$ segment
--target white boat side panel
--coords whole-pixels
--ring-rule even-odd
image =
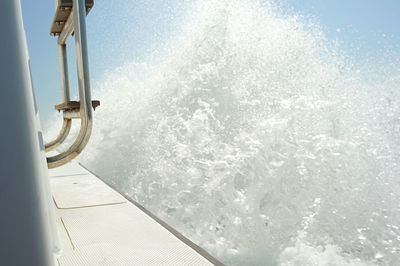
[[[91,206],[122,203],[128,202],[126,199],[109,187],[105,185],[92,175],[87,174],[85,175],[75,175],[63,177],[52,178],[51,182],[53,193],[53,197],[57,207],[61,209],[70,208],[86,207]]]
[[[0,122],[1,126],[0,135],[0,256],[0,264],[6,266],[17,266],[21,265],[38,266],[47,266],[54,265],[52,253],[55,239],[51,234],[51,230],[54,223],[50,225],[51,215],[48,202],[49,196],[48,192],[46,163],[41,150],[43,148],[41,131],[37,122],[37,115],[38,111],[34,97],[34,93],[30,73],[29,60],[25,35],[23,25],[20,0],[1,1],[0,16],[0,85],[1,89]]]
[[[57,224],[59,228],[63,251],[58,259],[59,265],[64,266],[110,265],[114,266],[125,265],[129,266],[134,265],[144,266],[149,265],[168,265],[175,266],[198,265],[214,265],[186,244],[132,203],[124,198],[96,177],[90,173],[77,175],[77,170],[82,167],[74,162],[57,170],[57,175],[51,174],[54,176],[51,181],[53,196],[57,204],[59,219]],[[66,209],[60,209],[60,206],[73,206]]]

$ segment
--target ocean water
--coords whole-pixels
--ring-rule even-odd
[[[129,62],[109,72],[95,84],[95,97],[103,103],[96,111],[93,135],[89,146],[80,159],[82,163],[140,203],[227,265],[340,266],[400,265],[400,101],[399,59],[387,57],[361,64],[352,61],[337,44],[326,38],[319,26],[293,14],[286,14],[272,1],[230,0],[184,1],[184,17],[172,36],[153,53],[144,59]]]

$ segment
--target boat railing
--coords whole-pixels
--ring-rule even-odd
[[[75,140],[66,150],[55,155],[47,157],[48,168],[55,168],[61,166],[77,157],[85,147],[90,139],[93,122],[93,109],[100,105],[100,101],[91,101],[91,94],[86,30],[86,16],[94,4],[93,0],[58,0],[57,2],[55,18],[51,30],[51,34],[58,37],[58,42],[62,103],[55,106],[56,110],[63,113],[63,124],[60,132],[56,138],[45,145],[46,152],[51,151],[60,146],[67,138],[71,129],[72,123],[72,119],[80,119],[80,130]],[[76,56],[78,77],[79,101],[71,101],[70,96],[70,88],[68,72],[67,49],[67,39],[73,35],[75,39]]]

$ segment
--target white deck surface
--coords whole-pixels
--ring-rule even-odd
[[[89,172],[76,163],[70,163],[65,166],[54,170],[50,170],[50,175],[53,197],[57,207],[58,221],[57,220],[63,251],[58,260],[60,266],[91,266],[102,265],[125,266],[168,265],[174,266],[205,265],[214,265],[137,207]]]

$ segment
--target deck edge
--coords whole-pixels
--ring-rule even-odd
[[[112,184],[111,184],[100,177],[95,173],[81,163],[79,161],[78,164],[100,180],[104,183],[122,196],[127,200],[133,204],[142,211],[148,216],[167,230],[180,240],[189,247],[191,248],[208,261],[216,266],[226,266],[224,264],[211,255],[211,254],[201,247],[193,242],[171,226],[140,204],[121,191]]]

